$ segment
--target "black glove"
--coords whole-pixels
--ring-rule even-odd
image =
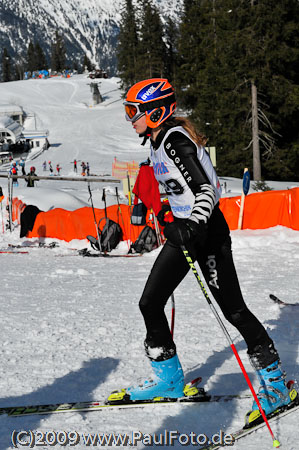
[[[207,225],[203,222],[196,223],[196,222],[192,220],[187,219],[185,220],[178,220],[171,223],[166,224],[164,231],[164,236],[168,239],[174,244],[178,246],[186,245],[193,240],[200,242],[202,246],[205,242]]]
[[[157,216],[158,222],[159,220],[159,224],[164,227],[165,226],[171,221],[173,220],[173,215],[171,213],[171,217],[172,219],[170,221],[166,221],[165,218],[166,213],[168,213],[171,211],[171,207],[170,207],[169,203],[164,203],[166,204],[162,204],[162,207]]]

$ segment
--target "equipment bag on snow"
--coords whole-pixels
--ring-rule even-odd
[[[157,239],[156,232],[149,226],[145,226],[143,230],[141,232],[134,244],[131,245],[130,253],[141,253],[150,252],[156,248],[157,246]]]
[[[98,226],[100,238],[100,250],[103,252],[109,252],[117,247],[117,246],[121,240],[122,236],[122,230],[119,224],[108,218],[104,218],[99,221]],[[102,220],[107,220],[102,230],[100,230],[100,224]]]
[[[117,247],[122,238],[122,230],[119,224],[115,222],[107,217],[107,213],[106,196],[105,189],[103,189],[103,195],[102,199],[105,205],[105,217],[100,220],[98,224],[98,239],[94,238],[91,236],[87,236],[87,238],[90,242],[93,248],[102,252],[109,252]],[[107,220],[101,231],[100,225],[103,220]]]
[[[108,218],[107,218],[104,226],[102,232],[99,227],[99,241],[94,237],[90,235],[87,236],[92,248],[99,251],[104,252],[109,252],[116,248],[122,237],[122,231],[120,225],[115,222]],[[99,223],[100,224],[101,220]]]

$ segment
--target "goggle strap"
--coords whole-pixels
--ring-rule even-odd
[[[171,95],[163,99],[155,100],[148,102],[144,104],[139,104],[139,108],[140,112],[144,112],[157,108],[164,106],[168,106],[175,102],[176,101],[175,96],[174,94]]]

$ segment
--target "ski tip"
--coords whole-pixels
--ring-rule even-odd
[[[274,439],[273,443],[273,447],[275,448],[279,448],[281,444],[280,443],[278,440]]]

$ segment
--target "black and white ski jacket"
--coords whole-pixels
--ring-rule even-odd
[[[221,196],[221,187],[215,170],[208,154],[204,147],[197,145],[192,139],[186,130],[180,126],[176,126],[167,130],[166,132],[162,130],[158,135],[156,141],[151,141],[151,158],[156,179],[164,188],[167,194],[173,215],[178,218],[188,218],[198,223],[202,221],[206,223],[211,215],[215,206],[218,202]]]

